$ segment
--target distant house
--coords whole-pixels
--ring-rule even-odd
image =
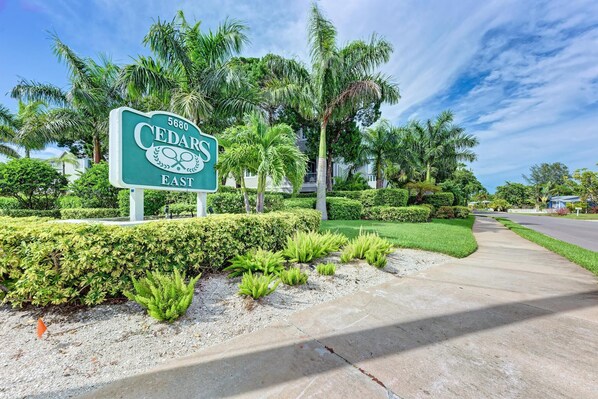
[[[90,158],[77,158],[71,153],[65,150],[60,156],[56,158],[51,160],[50,163],[58,172],[66,177],[69,181],[71,183],[78,179],[82,173],[86,171],[90,166]]]
[[[579,196],[554,196],[552,197],[551,197],[547,204],[547,208],[552,209],[559,209],[567,207],[567,203],[573,203],[580,202],[581,200]]]

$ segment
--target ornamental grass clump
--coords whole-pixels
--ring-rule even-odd
[[[300,270],[301,269],[294,267],[296,268],[291,268],[287,270],[282,271],[279,276],[282,282],[287,285],[294,286],[298,285],[302,285],[306,283],[308,279],[308,275]]]
[[[267,275],[272,274],[278,274],[284,270],[283,264],[285,260],[281,252],[273,252],[260,249],[254,249],[243,255],[238,255],[231,261],[231,265],[225,268],[224,271],[230,272],[228,276],[230,278],[236,277],[244,274],[248,272],[257,273],[262,273]]]
[[[287,243],[286,247],[283,251],[283,255],[292,262],[307,263],[313,260],[321,257],[338,250],[347,243],[347,239],[344,235],[335,233],[327,232],[322,234],[314,232],[298,232],[292,237],[287,239]]]
[[[351,240],[348,245],[344,248],[340,258],[342,263],[346,263],[354,259],[365,259],[369,264],[379,268],[385,267],[387,262],[387,256],[392,250],[392,244],[388,241],[380,237],[374,233],[370,233],[362,234],[360,231],[360,235]]]
[[[280,282],[274,275],[255,275],[251,272],[248,272],[243,275],[241,283],[239,285],[239,295],[248,296],[257,299],[269,295],[275,291]]]
[[[331,276],[335,274],[336,270],[336,265],[333,263],[329,262],[325,264],[318,264],[316,267],[317,272],[321,275],[327,276]]]
[[[146,309],[149,315],[160,321],[172,322],[185,314],[192,301],[194,292],[194,287],[201,275],[191,278],[188,284],[185,284],[185,273],[181,274],[178,269],[174,269],[174,274],[165,274],[158,272],[148,272],[146,277],[138,280],[132,278],[134,292],[125,292],[125,296],[129,299],[136,302]]]

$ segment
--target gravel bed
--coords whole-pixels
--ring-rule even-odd
[[[72,397],[105,383],[147,370],[165,361],[190,354],[200,349],[255,330],[274,322],[283,320],[292,313],[404,275],[411,274],[450,260],[449,256],[415,250],[399,249],[390,255],[387,267],[383,271],[363,263],[337,265],[337,274],[331,277],[319,276],[311,265],[301,265],[309,274],[308,284],[300,287],[289,287],[281,284],[273,294],[258,302],[237,296],[237,285],[241,278],[229,279],[223,274],[212,274],[201,278],[197,285],[195,298],[186,315],[172,324],[160,323],[146,315],[140,306],[130,301],[77,310],[54,309],[15,310],[5,306],[0,306],[0,398],[38,397],[42,398],[63,398]],[[36,338],[36,322],[41,315],[48,329],[42,340]],[[338,261],[338,254],[320,261]]]

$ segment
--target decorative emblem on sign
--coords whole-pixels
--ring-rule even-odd
[[[203,160],[197,155],[184,149],[170,146],[153,146],[146,150],[146,157],[151,164],[166,171],[182,174],[193,174],[202,170],[204,166]]]

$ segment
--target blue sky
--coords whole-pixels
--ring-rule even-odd
[[[490,191],[507,180],[519,181],[533,163],[562,161],[572,169],[583,167],[595,168],[598,161],[598,1],[496,1],[442,0],[430,1],[326,0],[319,4],[337,26],[341,42],[368,37],[374,31],[390,40],[396,49],[385,70],[399,82],[402,98],[399,104],[383,109],[383,116],[398,124],[413,118],[426,119],[449,107],[455,112],[457,121],[478,137],[481,143],[477,150],[479,160],[471,165],[475,173]],[[250,26],[251,43],[244,55],[257,56],[272,52],[306,60],[305,29],[309,2],[304,0],[238,2],[233,0],[171,1],[149,0],[0,0],[0,102],[14,109],[16,103],[6,94],[20,77],[64,85],[66,72],[51,53],[49,32],[53,32],[82,55],[108,54],[114,61],[126,63],[137,54],[147,52],[140,43],[150,24],[157,18],[170,19],[179,8],[201,21],[205,28],[213,27],[228,15],[243,20]],[[48,156],[57,153],[58,149],[50,148],[37,156]]]

